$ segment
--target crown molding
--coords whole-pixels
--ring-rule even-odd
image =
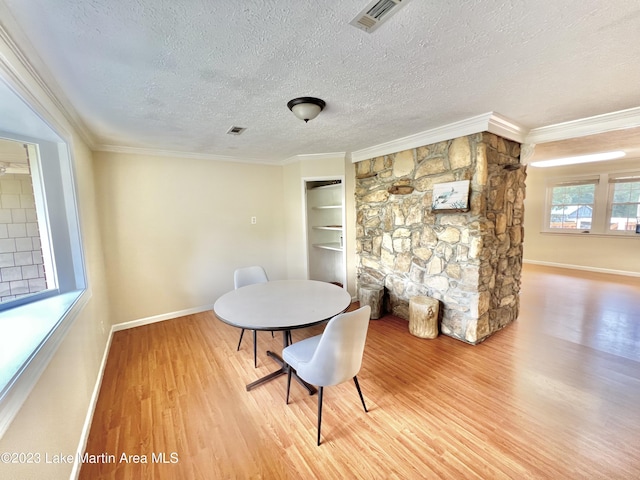
[[[532,144],[538,144],[603,133],[618,130],[640,126],[640,107],[637,107],[628,109],[585,118],[536,128],[531,130],[526,137],[525,142]]]
[[[353,163],[373,158],[456,138],[486,131],[520,143],[524,140],[527,130],[513,121],[493,112],[489,112],[478,116],[468,118],[463,120],[388,142],[352,152],[351,159]]]
[[[236,163],[259,164],[275,166],[282,166],[303,161],[344,159],[348,156],[346,152],[336,152],[312,154],[301,154],[292,156],[280,161],[270,161],[263,159],[245,157],[241,158],[229,156],[178,151],[163,150],[157,149],[100,144],[94,147],[93,151],[150,156],[155,156],[179,158],[220,161]]]
[[[347,152],[332,152],[328,153],[308,154],[302,154],[291,156],[280,162],[277,163],[281,165],[286,165],[294,163],[303,161],[326,160],[330,160],[339,159],[344,160],[347,156]]]
[[[14,40],[3,24],[0,24],[0,41],[6,45],[15,60],[28,76],[29,80],[24,78],[15,67],[4,55],[0,54],[0,70],[12,89],[31,106],[35,113],[59,135],[69,140],[71,134],[55,119],[55,115],[45,105],[49,102],[53,105],[87,145],[91,148],[94,144],[94,137],[75,109],[65,96],[27,39],[23,34],[20,43],[27,46],[28,54],[23,51]],[[30,83],[35,82],[39,89],[44,95],[35,94]],[[9,20],[8,12],[2,7],[4,21]],[[40,72],[47,72],[47,82],[43,77]],[[39,64],[38,70],[34,65],[34,60]],[[55,86],[55,91],[51,88],[50,84]]]
[[[178,151],[163,150],[150,148],[143,148],[123,146],[109,145],[100,144],[95,146],[92,150],[97,151],[126,154],[150,156],[154,156],[180,158],[202,160],[208,160],[228,162],[239,163],[255,164],[274,165],[274,162],[270,162],[264,159],[251,158],[245,157],[241,158],[229,156]]]
[[[494,112],[488,117],[488,125],[486,131],[510,140],[520,143],[524,143],[529,130],[504,116],[503,116]]]

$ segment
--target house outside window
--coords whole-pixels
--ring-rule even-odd
[[[595,201],[595,195],[596,183],[595,178],[583,181],[572,181],[556,184],[551,187],[551,208],[548,226],[549,229],[590,230],[592,226],[592,220]]]
[[[47,290],[47,279],[45,273],[45,261],[37,218],[43,214],[37,212],[32,178],[28,160],[28,147],[23,143],[0,139],[0,304],[5,304],[13,300]],[[52,278],[49,283],[52,288],[56,284]]]

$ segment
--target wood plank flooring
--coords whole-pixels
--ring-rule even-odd
[[[258,369],[253,368],[250,335],[236,353],[239,331],[222,323],[208,312],[115,333],[86,451],[93,455],[114,455],[114,461],[83,465],[80,479],[311,479],[320,478],[407,479],[430,478],[463,479],[640,479],[640,279],[526,265],[524,273],[520,319],[477,347],[443,336],[428,341],[409,335],[407,322],[390,315],[371,322],[359,380],[370,412],[364,412],[352,382],[325,389],[321,447],[315,445],[317,396],[310,396],[294,381],[289,405],[285,405],[285,376],[247,393],[244,385],[274,369],[264,350],[281,350],[281,338],[260,331]],[[292,333],[295,341],[322,331],[318,327]],[[148,459],[148,464],[123,462],[122,453]],[[166,463],[157,462],[160,453],[164,453]]]

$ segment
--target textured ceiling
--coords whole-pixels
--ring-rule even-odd
[[[583,155],[594,153],[607,152],[621,150],[625,151],[627,156],[626,158],[635,160],[636,164],[640,164],[640,143],[640,128],[629,128],[610,132],[546,143],[537,145],[535,149],[535,160],[539,160]]]
[[[637,107],[640,67],[640,3],[636,0],[556,0],[410,1],[372,35],[348,24],[369,3],[365,0],[348,0],[316,2],[293,0],[2,0],[14,18],[0,21],[25,35],[38,55],[93,136],[93,147],[115,146],[182,152],[275,163],[296,155],[355,151],[493,111],[529,129]],[[325,111],[306,125],[286,108],[287,101],[297,96],[317,96],[328,102]],[[232,125],[248,128],[240,137],[225,134]]]

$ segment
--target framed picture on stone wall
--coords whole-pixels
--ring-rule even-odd
[[[438,212],[455,211],[469,211],[469,196],[470,180],[459,181],[436,184],[433,186],[432,207],[432,211]]]

